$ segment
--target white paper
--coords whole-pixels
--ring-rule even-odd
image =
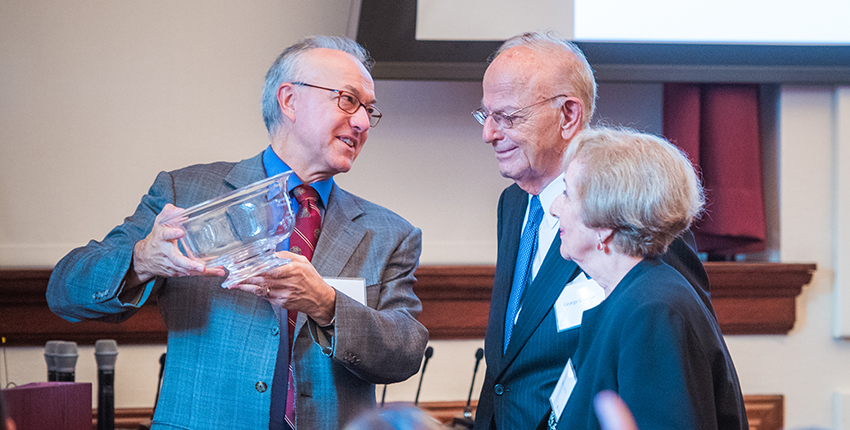
[[[366,306],[366,300],[365,279],[361,278],[341,278],[323,277],[323,280],[338,291],[350,297],[360,303]]]
[[[583,279],[577,279],[565,287],[555,303],[555,309],[559,332],[579,326],[581,322],[583,312],[596,306],[604,300],[605,296],[604,290],[600,287],[596,281],[587,278],[582,274]]]
[[[574,368],[571,359],[569,359],[560,377],[552,394],[549,399],[552,410],[555,413],[556,421],[559,421],[564,408],[577,381]]]

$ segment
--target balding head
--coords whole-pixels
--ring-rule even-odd
[[[526,33],[512,37],[505,42],[491,55],[491,63],[502,62],[509,62],[524,71],[529,80],[538,80],[551,86],[546,90],[553,94],[566,94],[577,97],[583,105],[584,117],[582,121],[583,128],[588,125],[595,111],[596,91],[597,87],[592,69],[581,50],[574,44],[551,33]]]

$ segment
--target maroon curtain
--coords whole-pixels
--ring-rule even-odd
[[[736,254],[765,250],[766,230],[764,212],[762,170],[758,116],[758,86],[747,84],[689,84],[669,83],[664,85],[663,104],[663,132],[666,138],[681,148],[700,169],[706,193],[706,212],[693,228],[699,251],[708,253],[711,259],[729,259]]]

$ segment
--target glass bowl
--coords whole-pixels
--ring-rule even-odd
[[[294,214],[287,191],[287,182],[293,171],[289,171],[262,180],[189,208],[164,220],[164,224],[182,229],[185,233],[179,242],[187,256],[211,267],[224,266],[228,272],[228,277],[221,286],[227,288],[248,278],[288,263],[289,259],[278,258],[275,254],[277,245],[289,237],[294,228]]]

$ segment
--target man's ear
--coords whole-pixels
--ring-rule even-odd
[[[582,128],[584,112],[582,103],[578,98],[572,97],[567,97],[560,107],[561,118],[560,129],[561,137],[569,142]]]
[[[296,96],[293,85],[287,82],[280,86],[277,91],[277,99],[279,108],[282,114],[283,115],[290,119],[291,122],[295,122],[295,106]]]

